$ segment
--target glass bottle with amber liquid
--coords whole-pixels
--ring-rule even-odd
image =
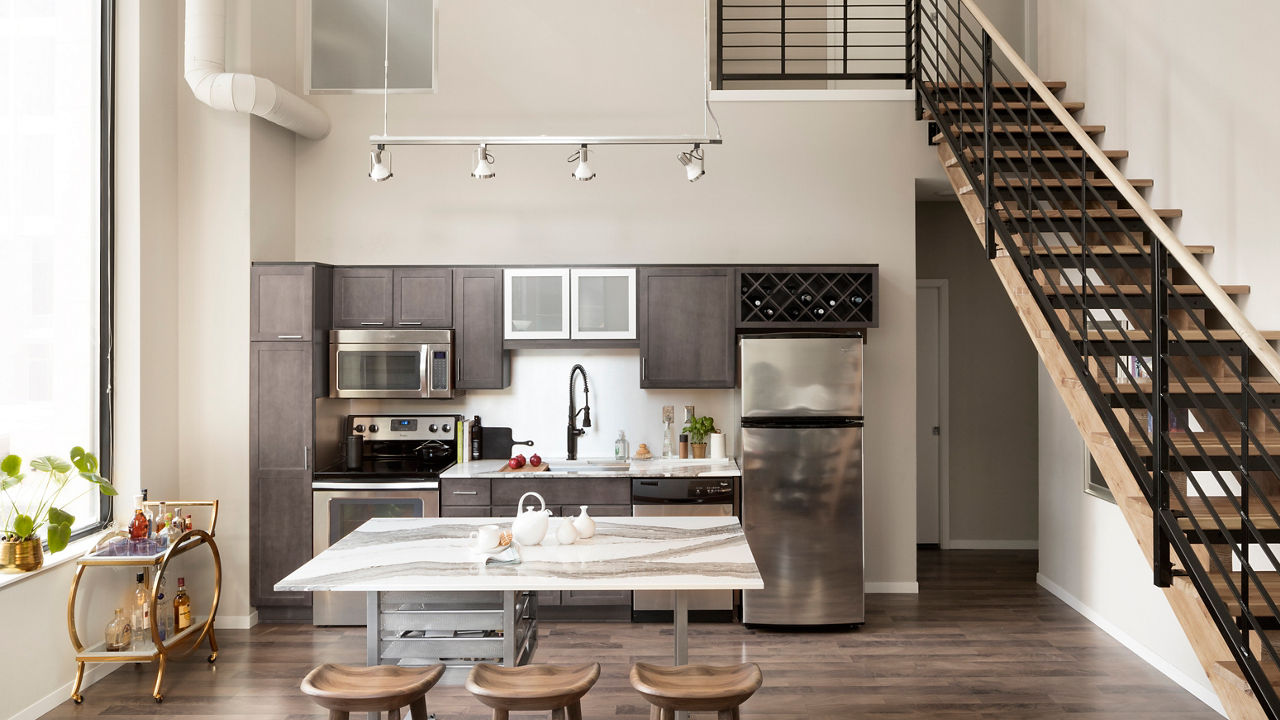
[[[191,626],[192,622],[191,603],[188,595],[185,589],[185,579],[179,576],[177,593],[174,599],[173,606],[173,613],[175,624],[175,634],[183,631]]]

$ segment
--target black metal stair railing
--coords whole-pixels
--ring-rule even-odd
[[[983,202],[986,250],[993,259],[1002,247],[1027,286],[1140,487],[1152,515],[1155,584],[1168,587],[1176,573],[1189,576],[1268,717],[1280,718],[1280,703],[1266,673],[1280,667],[1277,650],[1266,631],[1280,628],[1280,611],[1266,580],[1271,576],[1280,589],[1280,564],[1270,543],[1280,542],[1280,462],[1273,452],[1280,449],[1280,386],[1239,333],[1220,326],[1213,304],[1186,282],[1187,269],[1176,259],[1039,94],[1023,76],[994,58],[992,36],[962,0],[919,0],[912,25],[919,111],[927,111],[956,158],[974,196]]]

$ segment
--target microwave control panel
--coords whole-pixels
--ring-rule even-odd
[[[430,384],[430,390],[449,390],[449,370],[448,353],[441,350],[431,351]]]

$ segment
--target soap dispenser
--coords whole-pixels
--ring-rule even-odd
[[[628,461],[630,456],[629,449],[629,443],[625,436],[625,431],[620,430],[619,435],[615,443],[615,460],[620,461]]]

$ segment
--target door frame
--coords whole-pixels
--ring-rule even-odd
[[[939,544],[941,549],[951,549],[949,506],[949,325],[949,279],[922,279],[918,278],[916,282],[917,291],[921,288],[936,288],[938,292],[938,339],[939,357],[938,361],[939,417],[941,430],[938,459],[939,497]]]

